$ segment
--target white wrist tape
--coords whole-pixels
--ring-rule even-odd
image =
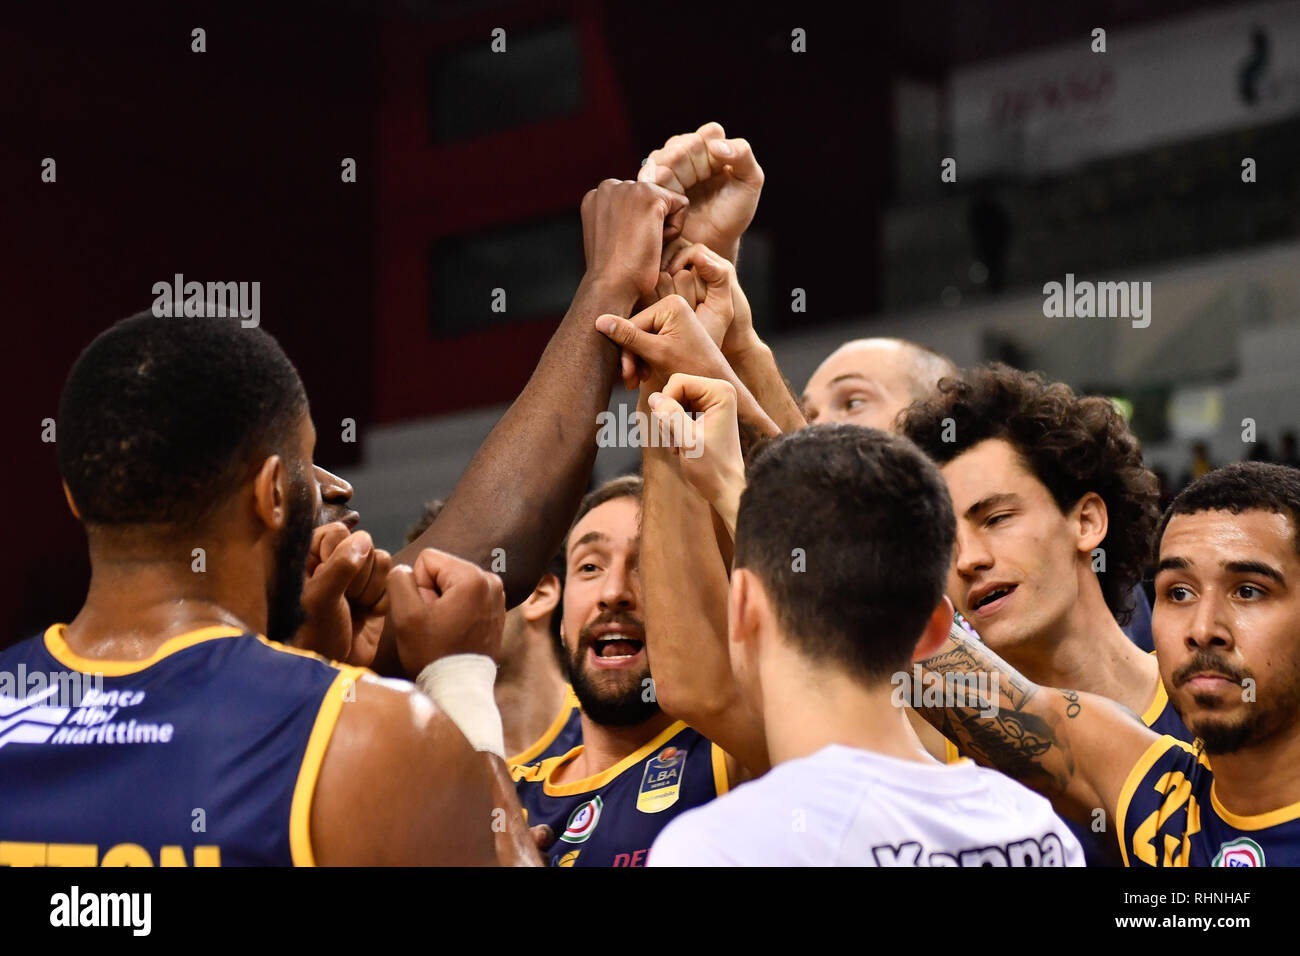
[[[457,726],[475,750],[494,754],[505,760],[503,726],[494,695],[496,664],[489,656],[479,654],[463,653],[440,658],[427,665],[419,674],[416,683]]]

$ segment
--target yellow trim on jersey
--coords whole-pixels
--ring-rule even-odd
[[[554,742],[567,723],[573,710],[581,706],[571,686],[566,685],[566,694],[560,711],[545,732],[531,745],[519,754],[507,758],[507,765],[523,764],[532,761]]]
[[[716,796],[723,796],[730,788],[726,766],[726,753],[717,744],[711,744],[712,750],[712,763]]]
[[[946,737],[944,737],[945,749],[945,764],[949,765],[959,763],[964,759],[961,755],[958,746]]]
[[[45,632],[44,641],[47,651],[58,661],[69,668],[85,673],[114,677],[137,673],[152,666],[161,660],[181,650],[205,641],[249,633],[237,627],[222,625],[205,627],[170,638],[157,648],[149,657],[137,660],[99,659],[82,657],[72,650],[65,638],[67,624],[54,624]]]
[[[1152,700],[1139,719],[1149,728],[1160,717],[1169,702],[1167,691],[1158,673],[1157,687]],[[1155,650],[1149,652],[1149,656],[1155,656]]]
[[[1169,735],[1163,735],[1151,743],[1129,772],[1121,789],[1117,802],[1117,830],[1124,866],[1130,867],[1125,826],[1127,811],[1138,786],[1156,762],[1175,745],[1181,747],[1189,753],[1195,754],[1194,748],[1185,742]]]
[[[1164,711],[1169,701],[1166,689],[1159,679],[1155,694],[1151,702],[1140,718],[1147,727],[1151,727]]]
[[[670,739],[689,727],[683,722],[676,721],[650,741],[605,771],[582,779],[562,784],[552,784],[551,778],[558,767],[575,759],[584,750],[584,744],[579,744],[565,754],[547,759],[536,765],[525,768],[512,768],[512,776],[514,780],[542,781],[544,793],[550,796],[568,796],[586,793],[603,787],[622,773],[664,745]]]
[[[307,867],[316,866],[310,835],[310,813],[320,769],[327,748],[345,699],[351,699],[345,684],[352,686],[367,672],[365,668],[336,664],[338,673],[323,696],[309,738],[292,797],[289,830],[292,865]],[[264,642],[276,649],[313,657],[317,655],[281,646],[269,641]]]
[[[1237,829],[1246,831],[1261,830],[1300,818],[1300,801],[1279,809],[1255,815],[1237,815],[1226,809],[1219,800],[1215,791],[1215,785],[1212,781],[1210,793],[1211,802],[1215,812],[1224,822]]]

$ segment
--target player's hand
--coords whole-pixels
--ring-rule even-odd
[[[676,371],[730,380],[735,376],[721,352],[684,298],[672,293],[629,319],[607,314],[597,317],[596,327],[616,344],[636,357],[637,365],[632,376],[625,375],[625,386],[635,389],[642,380],[659,387]]]
[[[649,396],[648,402],[653,414],[653,426],[659,429],[661,447],[670,447],[680,462],[684,477],[714,508],[734,528],[735,513],[744,484],[744,467],[739,434],[736,389],[727,381],[677,373],[671,376],[662,390]]]
[[[544,824],[540,824],[529,828],[530,835],[534,841],[537,850],[544,853],[547,850],[554,844],[556,837],[554,830],[549,826]]]
[[[638,174],[639,181],[656,183],[688,198],[691,204],[682,227],[682,236],[693,243],[704,243],[734,263],[738,252],[740,237],[753,219],[765,176],[746,139],[728,139],[722,126],[710,121],[694,132],[670,137],[660,149],[652,150]]]
[[[344,524],[335,522],[314,529],[301,602],[309,617],[295,638],[296,645],[336,661],[369,667],[377,650],[387,608],[387,579],[392,563],[390,553],[374,547],[370,534],[363,531],[350,532]]]
[[[674,280],[674,287],[690,287],[690,282],[680,280],[683,273],[694,278],[695,304],[688,296],[684,296],[696,311],[697,316],[730,362],[733,355],[741,355],[759,342],[753,328],[752,314],[748,301],[739,283],[734,264],[702,243],[678,246],[660,279],[666,274]]]
[[[651,294],[655,287],[664,244],[679,235],[687,203],[685,196],[651,183],[608,179],[585,195],[581,209],[588,280],[610,286],[639,300]]]
[[[500,578],[470,562],[431,548],[421,551],[411,566],[394,566],[388,575],[389,611],[403,668],[413,678],[435,659],[459,653],[483,654],[499,661],[505,614],[504,588]]]

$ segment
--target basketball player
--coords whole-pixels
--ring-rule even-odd
[[[1158,536],[1153,624],[1160,671],[1174,706],[1197,742],[1153,734],[1110,698],[1040,686],[1018,673],[986,647],[954,629],[941,651],[924,664],[936,674],[998,671],[1001,690],[1000,710],[992,717],[959,707],[925,712],[967,751],[1050,797],[1061,811],[1089,820],[1099,808],[1119,831],[1127,866],[1300,866],[1300,735],[1297,731],[1300,695],[1300,647],[1294,638],[1300,621],[1300,473],[1278,465],[1250,461],[1209,472],[1178,495],[1164,516]]]
[[[868,338],[848,341],[830,354],[812,374],[804,390],[802,404],[808,423],[840,422],[893,431],[899,414],[913,402],[930,396],[942,378],[954,376],[959,372],[950,359],[914,342],[891,338]]]
[[[586,194],[581,206],[587,269],[569,309],[519,396],[477,451],[437,519],[417,541],[396,553],[395,561],[406,563],[427,546],[452,552],[490,568],[494,549],[503,548],[508,556],[503,577],[510,607],[525,601],[552,558],[589,481],[596,450],[593,424],[606,408],[618,373],[618,350],[591,326],[595,317],[604,313],[631,315],[638,301],[654,293],[664,244],[679,235],[688,205],[686,198],[651,183],[609,179]],[[391,633],[386,633],[375,659],[375,668],[385,674],[404,675]]]
[[[953,513],[941,475],[910,443],[882,432],[843,425],[822,425],[779,437],[756,454],[738,510],[735,563],[727,608],[731,666],[747,709],[761,716],[773,770],[718,800],[678,818],[661,833],[650,854],[653,865],[1050,866],[1082,865],[1082,850],[1045,801],[1006,777],[969,763],[946,767],[923,752],[892,695],[891,677],[947,639],[953,611],[943,592],[954,536]],[[810,563],[805,569],[790,561],[792,546],[806,549]],[[690,386],[718,390],[726,384],[693,378]]]
[[[468,563],[431,550],[380,578],[373,560],[350,565],[362,579],[337,576],[334,594],[386,592],[402,658],[432,696],[286,646],[303,619],[300,596],[320,501],[310,465],[315,436],[299,375],[271,336],[227,318],[159,318],[144,312],[118,323],[91,342],[71,370],[60,400],[58,458],[69,507],[86,527],[93,575],[86,601],[74,619],[0,653],[0,674],[28,674],[28,687],[0,689],[0,863],[28,865],[486,864],[529,860],[528,838],[505,772],[499,717],[492,706],[490,674],[504,612],[500,581]]]
[[[972,369],[959,378],[942,381],[936,393],[906,410],[900,429],[941,466],[958,516],[958,538],[947,594],[992,649],[1029,678],[1049,686],[1067,686],[1111,698],[1137,714],[1154,730],[1192,740],[1169,701],[1155,658],[1128,641],[1119,624],[1131,610],[1131,597],[1148,557],[1158,492],[1153,474],[1143,466],[1139,445],[1115,407],[1105,398],[1076,396],[1065,384],[1046,382],[1039,376],[996,364]]]
[[[935,395],[940,379],[958,376],[958,370],[949,359],[919,344],[905,340],[888,338],[851,340],[830,354],[810,378],[803,395],[804,410],[809,422],[845,422],[896,432],[899,416],[912,402],[925,400]],[[1132,605],[1131,616],[1118,622],[1127,637],[1145,651],[1152,651],[1149,601],[1140,583],[1135,581],[1130,593]]]
[[[654,837],[677,815],[728,791],[734,764],[702,735],[659,710],[651,681],[642,614],[638,559],[641,481],[634,476],[608,482],[585,497],[566,541],[560,640],[568,678],[581,704],[582,743],[564,754],[512,769],[529,826],[548,826],[557,838],[547,851],[552,866],[643,866]]]

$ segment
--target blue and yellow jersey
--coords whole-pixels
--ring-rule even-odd
[[[560,711],[550,726],[536,741],[523,751],[507,759],[508,766],[528,764],[565,754],[582,743],[582,735],[580,703],[571,687],[566,686],[566,695]]]
[[[1162,681],[1158,683],[1155,696],[1147,709],[1141,716],[1142,723],[1158,734],[1168,735],[1189,743],[1194,741],[1194,735],[1188,730],[1174,708]]]
[[[1091,827],[1066,818],[1061,819],[1079,841],[1084,851],[1086,866],[1120,866],[1123,860],[1110,833],[1094,831]],[[1194,738],[1182,722],[1169,699],[1162,681],[1158,681],[1156,690],[1151,702],[1140,718],[1143,724],[1157,733],[1170,735],[1180,740],[1191,742]],[[958,747],[945,737],[947,763],[954,763],[963,758]]]
[[[674,723],[642,747],[602,773],[587,778],[559,784],[551,782],[557,768],[575,760],[583,750],[581,744],[566,753],[529,766],[512,766],[511,771],[529,826],[548,824],[557,836],[547,855],[551,866],[644,866],[649,848],[661,830],[679,814],[707,802],[729,790],[725,752],[680,721]]]
[[[1181,740],[1191,743],[1195,738],[1185,725],[1177,713],[1170,700],[1162,680],[1158,682],[1155,696],[1145,712],[1141,716],[1142,722],[1150,729],[1159,734],[1167,734]],[[1149,656],[1156,657],[1154,649]]]
[[[1227,810],[1217,799],[1210,762],[1201,747],[1166,735],[1153,742],[1129,774],[1119,796],[1117,813],[1125,864],[1131,866],[1300,866],[1300,803],[1261,814],[1242,817]]]
[[[336,664],[231,627],[208,627],[169,639],[147,659],[132,661],[88,659],[73,653],[59,624],[40,635],[0,652],[0,864],[96,866],[134,865],[187,866],[313,865],[309,815],[320,766],[343,703],[365,669]]]

